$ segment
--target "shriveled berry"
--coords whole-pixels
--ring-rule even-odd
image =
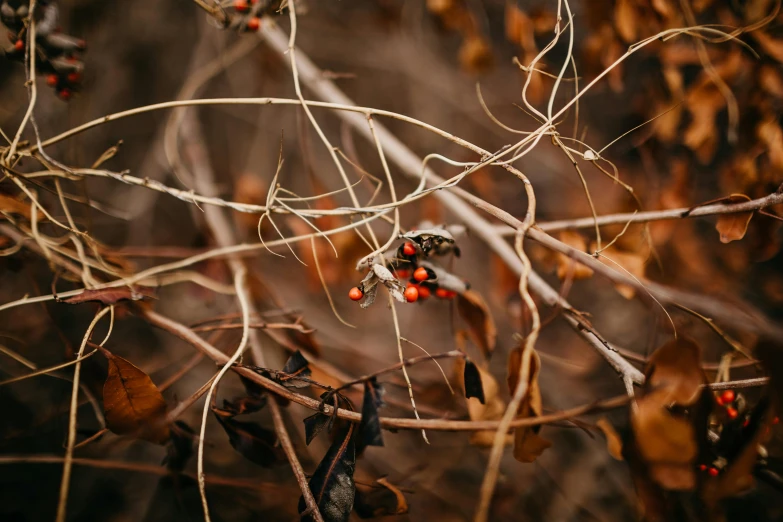
[[[709,475],[713,477],[717,477],[719,475],[719,471],[718,469],[714,467],[710,467],[708,471]]]
[[[21,51],[24,49],[25,45],[24,41],[20,39],[14,43],[14,49],[17,51]]]
[[[419,286],[418,288],[419,294],[419,298],[422,299],[426,299],[430,297],[431,295],[431,291],[428,287],[424,286]]]
[[[247,29],[250,31],[258,31],[261,25],[261,20],[257,17],[253,17],[248,21],[247,25]]]
[[[726,390],[721,394],[720,399],[723,404],[727,404],[732,403],[736,399],[736,395],[734,391],[732,390]]]
[[[249,7],[246,1],[244,0],[236,0],[233,5],[234,5],[234,9],[239,12],[245,12],[247,11]]]
[[[429,275],[427,271],[424,267],[419,267],[414,271],[413,276],[414,279],[421,282],[426,280],[429,279]]]
[[[415,246],[410,242],[405,242],[403,246],[403,251],[404,255],[408,256],[412,256],[416,254],[417,251]]]
[[[357,287],[352,287],[354,288],[351,288],[348,295],[350,299],[354,301],[358,301],[362,299],[364,295],[361,289]]]
[[[738,415],[738,411],[734,408],[732,407],[727,407],[726,410],[727,415],[731,420],[736,419]]]
[[[47,75],[46,80],[47,85],[51,86],[52,87],[56,86],[58,82],[58,76],[55,74],[51,74]]]
[[[404,296],[407,302],[414,302],[418,300],[419,295],[419,291],[416,286],[410,285],[412,286],[407,287],[404,292]]]

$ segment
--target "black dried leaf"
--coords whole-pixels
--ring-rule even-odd
[[[189,425],[182,421],[175,421],[170,428],[170,439],[167,445],[167,454],[162,462],[170,471],[180,472],[184,469],[188,461],[192,456],[194,452],[193,450],[194,442],[197,436],[195,432]]]
[[[362,418],[359,428],[360,437],[357,450],[360,454],[366,446],[384,446],[378,410],[383,404],[382,398],[384,391],[382,387],[378,384],[375,377],[370,380],[365,382],[362,409]]]
[[[244,377],[240,376],[240,380],[249,396],[259,398],[266,395],[266,389],[260,385]]]
[[[260,397],[249,396],[230,401],[224,400],[222,410],[221,412],[216,412],[217,415],[226,416],[234,416],[253,413],[262,409],[266,404],[266,396]],[[225,412],[229,415],[224,415]]]
[[[231,444],[234,449],[250,461],[263,467],[267,467],[277,463],[284,459],[283,451],[274,432],[253,423],[238,421],[230,417],[226,417],[213,409],[213,412],[221,424],[228,436]]]
[[[332,417],[329,416],[323,413],[318,412],[304,419],[306,438],[306,444],[309,445],[314,438],[328,425],[331,423]]]
[[[285,364],[282,373],[287,374],[279,376],[278,381],[285,386],[296,388],[301,388],[309,386],[309,382],[301,379],[308,379],[311,375],[311,371],[309,368],[308,362],[298,349],[289,358]]]
[[[465,359],[465,366],[463,375],[464,381],[465,396],[467,398],[476,397],[483,405],[485,402],[485,398],[480,373],[475,364],[469,359]]]
[[[355,434],[358,428],[352,423],[344,423],[339,430],[326,454],[316,469],[309,483],[310,487],[319,510],[325,522],[348,522],[353,507],[355,495],[355,486],[353,477],[355,466]],[[308,511],[303,497],[300,497],[298,508],[302,522],[310,522],[314,519]]]

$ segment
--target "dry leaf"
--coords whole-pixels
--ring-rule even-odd
[[[744,237],[753,214],[752,212],[744,212],[740,213],[724,214],[718,216],[716,228],[720,235],[720,240],[723,244],[742,239]],[[732,194],[724,203],[734,204],[749,201],[749,197],[743,194]]]
[[[528,463],[532,462],[551,446],[551,442],[543,438],[538,434],[541,428],[540,426],[520,427],[515,429],[514,436],[514,456],[518,461]],[[538,382],[538,377],[540,369],[540,359],[537,353],[533,350],[530,364],[528,390],[518,410],[518,417],[525,418],[536,417],[542,415],[542,400]],[[508,384],[510,393],[514,394],[518,383],[522,359],[522,348],[517,347],[510,353],[508,365]]]
[[[778,123],[776,119],[766,119],[757,126],[756,131],[757,138],[766,146],[766,151],[769,158],[770,164],[780,171],[783,171],[783,131]]]
[[[136,301],[149,299],[155,297],[155,289],[151,287],[137,286],[132,288],[126,287],[107,288],[95,290],[84,290],[82,293],[61,301],[70,304],[78,304],[88,302],[97,302],[106,305],[116,304],[121,301]]]
[[[104,412],[107,427],[113,432],[119,435],[128,435],[155,443],[162,444],[169,439],[169,426],[160,422],[165,418],[167,406],[161,393],[148,375],[125,359],[105,351],[104,354],[108,360],[108,374],[103,390]]]
[[[637,19],[638,15],[634,0],[617,0],[615,4],[614,16],[615,26],[618,34],[625,43],[632,43],[636,41],[637,37]]]
[[[473,342],[479,347],[486,358],[489,358],[495,348],[497,336],[497,329],[493,318],[486,303],[480,294],[472,290],[469,290],[457,296],[457,308],[460,315],[469,326],[469,334]]]
[[[483,367],[476,365],[479,371],[485,399],[483,405],[476,397],[466,399],[470,419],[474,421],[495,420],[501,419],[506,407],[505,403],[499,395],[499,385],[493,376]],[[481,447],[492,447],[495,433],[491,430],[472,432],[470,439],[471,444]],[[455,373],[464,393],[463,379],[465,364],[464,359],[460,358],[455,361]],[[512,439],[510,434],[505,443],[510,444]]]
[[[459,61],[463,69],[468,72],[476,74],[484,72],[491,68],[493,61],[492,51],[490,46],[482,36],[474,35],[465,39],[459,50]]]
[[[566,280],[569,276],[574,280],[580,280],[592,277],[593,273],[592,269],[578,262],[563,254],[557,253],[557,275],[560,280]],[[565,230],[559,233],[560,241],[582,252],[586,252],[587,242],[585,238],[576,231]]]
[[[607,449],[609,454],[615,459],[620,461],[624,460],[622,453],[623,445],[620,436],[610,422],[605,418],[601,418],[596,423],[597,427],[601,430],[605,437],[607,442]]]
[[[28,219],[31,219],[31,212],[30,205],[20,201],[8,195],[0,194],[0,212],[4,213],[21,215]],[[44,217],[39,213],[39,217]]]
[[[781,63],[783,63],[783,40],[775,39],[761,31],[754,31],[750,34],[754,37],[766,54]]]

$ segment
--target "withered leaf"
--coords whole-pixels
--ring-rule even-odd
[[[464,362],[463,380],[465,393],[465,397],[468,398],[474,397],[478,399],[481,404],[485,404],[485,397],[481,377],[479,370],[473,362],[467,359]]]
[[[309,445],[314,438],[329,424],[332,419],[330,416],[320,412],[314,414],[305,418],[303,422],[305,426],[306,444]]]
[[[94,290],[86,290],[75,296],[62,300],[62,302],[70,304],[78,304],[86,302],[98,302],[107,305],[115,304],[121,301],[137,301],[155,297],[155,289],[150,287],[137,286],[132,288],[126,287],[109,288]]]
[[[16,214],[21,215],[29,219],[30,219],[31,213],[30,205],[20,201],[8,195],[0,194],[0,213]]]
[[[360,439],[359,439],[357,451],[361,452],[366,446],[384,446],[378,410],[383,404],[382,398],[384,391],[382,387],[378,384],[375,377],[364,383],[364,393],[362,407],[362,418],[359,427]]]
[[[593,273],[592,269],[563,254],[558,253],[556,257],[557,261],[557,275],[560,280],[566,280],[569,276],[574,280],[580,280],[592,277]],[[559,235],[560,241],[582,252],[586,252],[587,242],[585,238],[578,232],[569,230],[564,230]]]
[[[357,429],[356,425],[352,423],[344,423],[339,429],[330,447],[308,482],[319,510],[325,522],[343,522],[348,521],[353,508],[355,493],[355,486],[353,477],[355,466],[355,436]],[[298,507],[302,522],[310,522],[314,519],[308,511],[303,497],[300,497]]]
[[[752,212],[744,212],[740,213],[724,214],[718,216],[716,224],[716,229],[719,233],[721,243],[728,243],[741,239],[744,237],[753,214]],[[729,204],[733,204],[750,201],[749,197],[743,194],[731,194],[724,202]]]
[[[262,427],[255,423],[238,421],[213,408],[213,412],[228,436],[231,446],[240,454],[252,462],[261,466],[268,467],[284,460],[284,454],[276,435],[273,431]]]
[[[476,365],[472,361],[460,359],[455,360],[455,372],[463,377],[462,382],[463,387],[471,386],[473,390],[471,397],[479,398],[478,393],[480,388],[484,401],[466,399],[470,419],[475,421],[486,420],[500,420],[506,408],[505,403],[499,395],[499,387],[495,378],[486,370]],[[471,444],[481,447],[492,447],[495,431],[487,430],[473,432],[470,437]],[[505,443],[510,444],[512,440],[510,434]],[[466,372],[469,378],[465,378]]]
[[[637,21],[638,14],[636,10],[636,3],[632,0],[619,0],[615,3],[614,20],[617,33],[625,43],[632,43],[636,40],[637,34]]]
[[[621,438],[611,423],[605,418],[601,418],[596,423],[597,426],[605,436],[607,444],[608,453],[615,459],[620,461],[624,460],[622,453],[623,446]]]
[[[373,488],[366,486],[357,486],[354,505],[354,509],[357,515],[363,519],[403,514],[408,513],[408,504],[401,490],[389,482],[385,478],[381,478],[375,482],[384,488]]]
[[[310,377],[311,373],[308,362],[298,349],[289,358],[285,364],[282,371],[285,375],[278,378],[279,382],[285,386],[296,388],[303,388],[309,386],[310,383],[301,379],[306,379]]]
[[[469,333],[474,343],[481,349],[484,356],[488,358],[494,350],[496,344],[497,334],[497,329],[493,318],[486,303],[480,294],[472,290],[468,290],[458,295],[457,300],[457,308],[461,317],[464,319],[469,326]]]
[[[551,442],[538,435],[542,426],[537,426],[516,428],[514,432],[514,456],[518,461],[529,463],[533,461],[551,446]],[[524,418],[540,416],[542,412],[542,400],[538,382],[538,377],[540,369],[540,359],[537,353],[533,350],[531,355],[527,393],[518,409],[518,416]],[[523,349],[520,347],[515,349],[510,353],[508,367],[508,382],[510,393],[514,393],[518,384],[523,354]]]
[[[194,453],[194,445],[197,435],[191,427],[183,421],[175,421],[170,428],[170,439],[167,445],[167,454],[162,463],[170,470],[178,472],[183,471],[187,463]]]
[[[107,427],[114,433],[121,435],[128,435],[159,444],[165,443],[169,438],[169,427],[162,422],[166,414],[167,406],[161,393],[148,375],[128,361],[107,351],[102,351],[108,360],[108,375],[103,388],[104,413]]]

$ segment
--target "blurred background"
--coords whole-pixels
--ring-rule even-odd
[[[783,19],[773,16],[767,25],[732,42],[706,43],[706,58],[688,36],[655,43],[630,56],[587,92],[557,128],[562,136],[581,140],[597,151],[630,129],[658,117],[602,151],[635,196],[586,161],[579,164],[598,214],[687,207],[739,192],[755,199],[776,191],[783,180],[783,132],[780,127],[783,98]],[[479,100],[476,85],[493,116],[515,131],[534,131],[540,124],[519,106],[527,74],[514,61],[527,65],[553,37],[558,5],[555,1],[495,0],[299,0],[297,44],[356,104],[413,116],[493,152],[520,138],[488,117]],[[35,119],[43,139],[104,115],[179,98],[296,97],[287,60],[252,34],[220,29],[195,3],[184,0],[119,2],[60,0],[61,30],[87,42],[81,87],[65,102],[39,77]],[[290,350],[307,345],[314,356],[354,378],[397,361],[394,326],[384,302],[363,311],[345,296],[364,276],[353,267],[369,250],[354,233],[335,236],[340,258],[321,240],[318,259],[340,315],[359,328],[349,328],[335,318],[316,274],[308,241],[292,247],[308,266],[301,265],[286,248],[246,257],[252,292],[263,311],[290,310],[316,331],[308,339],[262,333],[271,368],[281,368]],[[630,226],[609,255],[636,276],[739,303],[751,303],[775,319],[783,318],[783,277],[778,219],[756,214],[743,240],[722,244],[712,217]],[[281,186],[304,197],[343,187],[330,157],[300,108],[293,106],[216,105],[187,109],[184,125],[201,133],[201,147],[216,177],[216,196],[263,205],[282,150]],[[636,518],[636,499],[627,465],[610,458],[600,433],[560,424],[540,432],[554,444],[533,464],[521,464],[506,451],[490,519],[495,520],[630,520]],[[68,520],[134,521],[203,520],[192,459],[185,468],[192,476],[169,477],[161,464],[167,448],[108,433],[76,450]],[[66,182],[67,191],[101,204],[99,209],[73,204],[75,220],[134,272],[216,247],[199,208],[172,196],[106,179]],[[416,431],[385,432],[385,448],[369,448],[357,462],[356,482],[371,484],[381,476],[403,490],[410,511],[396,520],[467,520],[473,517],[489,452],[463,433],[431,432],[429,446]],[[630,44],[669,28],[700,23],[742,28],[776,12],[774,1],[573,0],[574,56],[580,90],[627,51]],[[214,520],[296,520],[299,489],[286,462],[263,469],[233,450],[219,423],[209,417],[204,469],[222,480],[206,485]],[[598,276],[570,282],[568,263],[528,241],[534,268],[584,312],[607,340],[643,357],[672,336],[659,307]],[[170,110],[143,113],[99,126],[47,148],[49,156],[71,167],[90,167],[108,148],[123,142],[116,155],[101,166],[189,191],[188,162],[174,170],[164,148]],[[72,369],[41,376],[0,387],[0,456],[63,456]],[[622,382],[608,365],[553,310],[540,306],[546,323],[536,347],[542,358],[540,381],[545,413],[624,393]],[[209,359],[193,360],[194,348],[127,312],[117,321],[107,347],[151,375],[171,407],[195,392],[217,369]],[[507,402],[506,359],[529,324],[519,299],[516,276],[471,233],[459,240],[462,256],[447,265],[485,298],[499,330],[497,347],[486,363]],[[0,345],[43,368],[72,358],[96,307],[48,302],[0,310]],[[537,193],[538,223],[592,215],[579,175],[562,150],[546,139],[515,165],[530,178]],[[0,519],[8,521],[52,520],[56,508],[62,465],[54,462],[3,462],[0,468]],[[465,327],[452,301],[431,299],[399,308],[401,334],[435,354],[456,348],[455,333]],[[190,283],[159,288],[155,309],[186,324],[238,311],[235,300]],[[0,298],[3,304],[30,295],[51,294],[52,269],[40,255],[24,249],[0,260]],[[409,369],[423,418],[469,418],[462,394],[451,395],[437,367],[428,363]],[[523,184],[500,168],[483,168],[460,185],[521,219],[528,207]],[[0,128],[12,137],[29,105],[23,64],[0,58]],[[356,164],[378,178],[384,175],[374,147],[322,109],[313,112],[329,138]],[[420,157],[434,152],[458,161],[475,161],[477,156],[434,134],[394,120],[378,118]],[[292,403],[283,411],[305,471],[311,474],[330,443],[324,435],[305,445],[302,419],[311,413]],[[702,346],[706,363],[718,363],[727,346],[706,324],[690,315],[670,309],[675,324]],[[737,501],[737,518],[781,520],[780,495],[761,485]],[[402,225],[461,222],[431,197],[403,207]],[[384,376],[388,402],[381,415],[412,418],[402,375]],[[84,362],[84,385],[100,398],[107,362],[97,355]],[[555,80],[540,73],[531,79],[527,101],[544,110]],[[565,37],[539,62],[539,69],[556,75],[568,53]],[[257,242],[257,216],[231,216],[240,241]],[[223,260],[196,264],[197,271],[230,286],[232,277]],[[78,410],[79,442],[101,430],[87,403]],[[302,221],[284,216],[275,219],[285,237],[310,232]],[[0,379],[30,371],[17,360],[0,353]],[[569,67],[554,104],[560,107],[574,96],[573,70]],[[228,354],[234,351],[241,333],[230,329],[211,339]],[[244,394],[237,376],[229,374],[220,386],[220,399]],[[596,240],[590,227],[563,239],[585,250]],[[398,194],[410,193],[417,185],[391,166]],[[180,418],[197,431],[203,399]],[[350,204],[343,192],[315,203],[329,208]],[[367,202],[376,187],[365,176],[355,190]],[[335,217],[315,220],[322,229],[345,225],[349,220]],[[61,215],[55,194],[41,192],[41,203]],[[607,414],[622,433],[627,423],[626,411]],[[442,177],[458,174],[462,168],[432,163]],[[746,347],[757,341],[745,332],[726,329]],[[758,376],[751,366],[732,370],[732,379]],[[605,241],[621,232],[622,225],[601,228]],[[82,283],[59,279],[58,291],[80,288]],[[251,420],[271,427],[268,411],[261,410]],[[288,16],[265,15],[288,32]],[[444,360],[445,373],[456,383],[451,361]],[[2,194],[16,193],[7,180],[0,183]],[[263,225],[264,239],[275,239],[274,228]],[[30,173],[40,166],[23,162],[17,168]],[[485,358],[469,343],[466,348],[477,361]],[[388,225],[374,225],[383,238],[392,230]],[[221,65],[206,81],[202,74],[215,64]],[[780,432],[769,450],[780,451]],[[422,354],[407,344],[406,357]],[[321,369],[324,380],[341,378]],[[358,406],[362,395],[348,394]]]

